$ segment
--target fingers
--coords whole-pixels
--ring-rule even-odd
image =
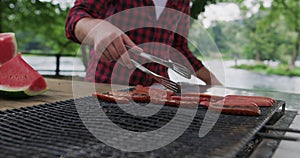
[[[137,49],[139,51],[143,51],[143,49],[137,46],[136,45],[127,35],[124,34],[122,35],[121,36],[125,44],[129,46],[130,48]]]
[[[89,39],[91,39],[92,43],[90,43],[94,45],[94,50],[101,60],[106,61],[117,61],[121,64],[128,67],[128,68],[132,68],[133,66],[129,55],[125,46],[125,44],[129,44],[131,46],[135,46],[134,42],[132,42],[128,36],[121,31],[121,30],[110,23],[104,20],[99,21],[101,22],[98,21],[93,32],[88,35]]]
[[[111,44],[106,47],[106,52],[103,54],[110,60],[116,60],[121,56],[119,56],[117,48],[113,45],[115,44]]]
[[[107,38],[103,38],[97,42],[96,43],[94,48],[96,52],[101,58],[104,61],[118,61],[120,64],[129,68],[133,68],[130,57],[125,46],[124,41],[122,37],[126,37],[127,38],[126,40],[131,42],[131,45],[135,45],[129,38],[128,36],[124,35],[122,35],[118,37],[113,38],[111,38],[115,36],[115,34]],[[113,41],[109,41],[109,40],[114,39]]]
[[[196,73],[196,76],[200,79],[206,83],[206,85],[222,85],[222,83],[218,80],[214,74],[209,71],[206,67],[204,67],[200,68]]]
[[[114,45],[116,49],[117,47],[117,51],[119,54],[117,55],[120,55],[122,63],[126,65],[127,67],[131,69],[132,67],[133,69],[133,66],[129,55],[125,46],[123,42],[122,37],[118,38],[114,41]]]
[[[132,68],[133,66],[131,62],[131,60],[126,48],[125,45],[129,45],[131,47],[136,47],[136,46],[133,41],[131,41],[129,37],[120,30],[113,25],[105,21],[104,21],[99,24],[99,25],[97,30],[95,34],[92,34],[94,41],[94,49],[101,59],[105,61],[118,61],[120,64],[129,68]],[[139,49],[141,48],[136,48]]]

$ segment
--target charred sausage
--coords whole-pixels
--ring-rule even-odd
[[[221,112],[226,114],[243,115],[252,115],[250,116],[254,115],[255,116],[260,115],[261,112],[260,111],[259,107],[254,105],[250,106],[225,106],[221,107],[223,106],[216,104],[211,104],[209,107],[209,109],[217,111],[220,111],[221,109]]]
[[[202,99],[200,98],[205,99],[212,101],[216,101],[221,100],[225,97],[219,96],[206,94],[202,93],[194,92],[187,92],[185,93],[181,96],[188,97],[200,97],[198,98]]]
[[[150,96],[146,94],[143,93],[129,92],[115,91],[117,92],[108,92],[109,95],[117,97],[123,97],[128,99],[129,100],[133,100],[135,102],[141,103],[145,103],[150,101]]]
[[[112,95],[100,93],[95,93],[92,95],[104,101],[106,101],[112,103],[128,104],[130,102],[127,98],[123,97],[112,96]]]
[[[228,106],[249,106],[253,105],[258,106],[255,102],[249,101],[239,100],[235,100],[223,99],[225,100],[220,100],[216,102],[214,102],[214,104]]]
[[[135,93],[140,93],[147,94],[152,97],[155,98],[169,98],[170,96],[174,95],[174,92],[173,92],[166,90],[159,89],[155,88],[146,87],[139,85],[137,85],[133,91]]]
[[[172,100],[187,101],[199,102],[204,101],[209,101],[209,99],[208,98],[193,96],[179,96],[175,95],[170,97]]]
[[[229,102],[251,102],[255,103],[259,106],[273,106],[273,105],[275,102],[275,100],[271,98],[262,96],[249,96],[233,95],[227,95],[224,100]]]
[[[161,104],[169,106],[174,106],[178,107],[181,106],[189,108],[196,107],[199,105],[199,102],[195,101],[183,101],[171,99],[161,99],[157,98],[155,99],[151,99],[151,102],[155,104]]]
[[[212,103],[208,101],[203,101],[199,103],[201,104],[200,105],[204,106],[213,111],[216,111],[221,112],[225,114],[242,115],[253,115],[255,116],[260,115],[261,112],[259,108],[256,104],[252,103],[252,104],[240,106],[227,104],[227,105],[215,103]]]

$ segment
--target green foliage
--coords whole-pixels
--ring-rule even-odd
[[[194,55],[201,59],[208,58],[212,58],[210,57],[216,58],[220,57],[219,50],[214,41],[214,40],[209,32],[204,28],[203,27],[200,22],[196,22],[196,21],[191,25],[190,30],[191,34],[190,32],[188,39],[189,43],[189,47],[191,51],[192,51]]]
[[[266,72],[268,74],[273,74],[287,76],[300,76],[300,68],[296,68],[292,70],[290,70],[288,65],[280,65],[279,67],[275,68],[268,68]]]
[[[244,57],[243,52],[243,46],[248,42],[246,37],[243,34],[245,30],[243,25],[240,23],[243,21],[223,22],[219,21],[221,22],[216,22],[214,26],[208,29],[217,45],[221,53],[227,58],[232,58],[233,56]]]
[[[191,12],[190,13],[192,18],[194,19],[198,19],[198,16],[200,13],[205,11],[205,6],[209,4],[216,3],[216,0],[191,0],[192,4],[191,8]]]
[[[287,40],[289,41],[285,41],[285,47],[287,47],[289,51],[290,52],[284,53],[289,55],[290,57],[289,64],[290,62],[290,67],[294,67],[298,56],[299,56],[300,50],[300,19],[299,21],[300,15],[300,0],[273,0],[271,8],[269,13],[266,18],[267,19],[268,19],[269,24],[280,21],[282,23],[278,26],[283,26],[286,28],[283,30],[281,30],[284,36],[285,36],[290,39]]]
[[[300,76],[300,68],[296,68],[292,70],[290,70],[288,65],[286,64],[282,64],[277,67],[273,67],[263,64],[258,64],[252,65],[243,64],[236,66],[232,66],[235,68],[247,70],[255,72],[267,74],[272,75],[292,76]]]
[[[258,61],[271,60],[279,61],[283,64],[294,64],[300,52],[300,19],[300,0],[273,0],[271,7],[267,8],[263,6],[263,0],[257,0],[252,2],[260,6],[258,12],[250,16],[248,15],[250,8],[235,0],[223,0],[227,2],[233,2],[240,5],[241,8],[245,15],[243,19],[230,22],[215,22],[213,27],[208,29],[221,52],[227,58],[233,55],[240,57],[238,58],[254,59]]]
[[[249,65],[245,64],[241,64],[241,65],[234,66],[234,68],[242,69],[247,70],[249,70],[257,72],[263,72],[267,69],[267,65],[263,64]]]
[[[42,52],[49,53],[76,54],[80,46],[66,39],[64,29],[65,23],[65,19],[68,12],[69,8],[65,10],[60,7],[59,4],[53,4],[50,0],[50,2],[41,1],[37,0],[0,0],[0,32],[15,32],[18,44],[18,48],[22,51],[32,51],[41,50]],[[204,11],[205,5],[216,2],[216,0],[192,0],[193,4],[191,10],[191,14],[196,20],[199,14],[199,13]]]
[[[203,12],[205,11],[205,6],[209,5],[210,4],[214,4],[222,2],[233,2],[240,3],[244,1],[245,0],[191,0],[192,4],[190,14],[193,19],[198,19],[198,15]]]
[[[7,16],[1,16],[1,23],[0,32],[15,32],[18,45],[19,51],[23,51],[40,50],[45,53],[75,54],[79,48],[79,46],[70,41],[66,39],[65,34],[64,28],[65,24],[65,19],[68,11],[68,7],[66,10],[61,8],[58,4],[54,4],[50,2],[42,2],[38,0],[1,0],[1,10],[2,14]]]
[[[232,58],[233,55],[237,55],[241,58],[245,58],[261,60],[278,60],[284,64],[294,62],[293,58],[297,58],[299,52],[300,38],[300,0],[273,0],[271,8],[265,8],[262,4],[263,0],[253,1],[260,6],[260,11],[256,14],[250,17],[246,17],[242,20],[231,22],[216,22],[214,26],[207,30],[211,33],[211,37],[206,33],[192,29],[191,37],[196,43],[191,44],[191,48],[199,57],[200,55],[196,47],[201,48],[201,53],[211,51],[215,53],[220,51],[226,58]],[[69,8],[63,9],[57,4],[36,0],[0,0],[0,32],[15,32],[18,44],[20,50],[41,50],[46,53],[52,52],[66,54],[75,54],[80,49],[78,45],[66,39],[64,29],[66,16],[68,12]],[[240,5],[245,14],[250,9],[243,5],[243,0],[192,0],[191,11],[191,16],[196,19],[200,13],[204,11],[206,5],[221,2],[233,2]],[[218,49],[212,44],[214,40]],[[192,24],[192,27],[197,28],[196,24]]]

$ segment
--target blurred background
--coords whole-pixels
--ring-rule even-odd
[[[300,0],[191,0],[191,16],[195,19],[191,24],[190,38],[196,40],[201,37],[201,33],[204,29],[217,47],[217,52],[209,52],[210,55],[205,57],[205,62],[210,63],[216,62],[215,59],[222,59],[224,67],[225,86],[239,88],[280,92],[284,92],[290,95],[298,96],[300,93],[300,64],[299,60],[300,44]],[[75,0],[0,0],[0,32],[15,32],[18,46],[18,51],[23,53],[25,60],[43,75],[53,77],[73,76],[84,77],[85,73],[86,62],[88,59],[86,49],[80,49],[80,45],[74,43],[66,39],[64,28],[66,15],[73,4]],[[197,57],[202,60],[201,52],[200,54],[192,43],[190,47]]]

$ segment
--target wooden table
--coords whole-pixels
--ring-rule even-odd
[[[73,86],[71,85],[76,85],[76,89],[80,89],[80,94],[76,94],[76,97],[80,97],[89,96],[91,95],[91,90],[88,88],[93,87],[95,87],[96,92],[106,92],[111,90],[111,85],[109,84],[97,84],[80,81],[76,81],[59,79],[54,79],[46,78],[46,81],[48,85],[48,90],[44,93],[40,95],[37,96],[24,99],[12,99],[0,98],[0,111],[5,110],[17,108],[42,104],[71,99],[74,97],[73,92]],[[113,87],[116,88],[120,89],[124,88],[128,88],[127,86],[117,85]]]

